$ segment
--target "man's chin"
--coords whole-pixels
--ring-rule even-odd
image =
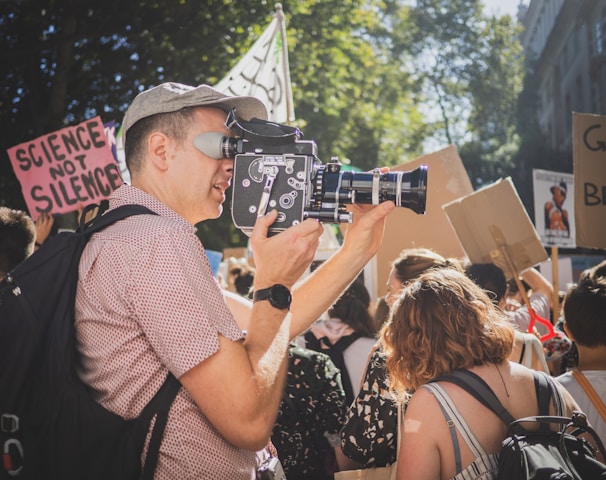
[[[219,218],[222,215],[223,211],[223,207],[221,206],[214,212],[205,212],[205,215],[199,220],[195,223],[198,223],[210,220],[215,220]]]
[[[209,218],[207,219],[215,220],[219,218],[220,218],[223,213],[223,207],[224,206],[220,205],[217,210],[215,214],[211,216],[209,214]]]

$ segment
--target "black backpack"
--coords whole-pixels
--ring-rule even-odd
[[[589,426],[585,414],[576,411],[571,418],[560,416],[549,416],[549,407],[552,396],[556,395],[556,387],[551,378],[541,372],[534,372],[534,376],[539,408],[539,416],[527,417],[515,420],[503,406],[492,390],[479,376],[467,370],[458,370],[440,377],[435,381],[448,381],[456,384],[468,392],[484,405],[491,410],[509,426],[508,432],[499,452],[498,479],[522,479],[583,480],[606,478],[606,464],[597,460],[597,453],[601,455],[602,462],[606,457],[604,447],[596,432]],[[558,427],[558,431],[552,430],[549,425]]]
[[[82,223],[77,232],[62,232],[48,241],[36,252],[6,275],[0,282],[0,448],[3,454],[3,466],[0,470],[0,479],[132,479],[153,477],[159,449],[170,406],[180,387],[179,381],[170,374],[161,388],[137,419],[125,420],[105,409],[92,398],[88,388],[76,375],[77,357],[75,342],[74,314],[79,262],[83,249],[93,233],[131,215],[155,213],[140,205],[125,205],[99,216],[87,224]],[[156,415],[156,419],[143,472],[140,463],[141,454],[151,419]]]

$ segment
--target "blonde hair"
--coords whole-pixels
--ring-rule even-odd
[[[407,396],[407,391],[415,390],[432,379],[457,369],[464,369],[488,363],[500,363],[509,357],[512,349],[514,334],[513,329],[501,312],[482,289],[456,268],[428,269],[407,285],[394,306],[391,318],[382,328],[381,335],[387,359],[386,363],[392,388],[404,400]]]

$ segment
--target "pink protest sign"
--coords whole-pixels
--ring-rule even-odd
[[[7,151],[16,175],[21,185],[22,191],[31,217],[36,220],[41,212],[66,213],[107,198],[119,186],[123,183],[100,117],[97,117],[12,147]]]

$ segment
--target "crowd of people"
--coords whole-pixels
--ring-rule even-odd
[[[230,97],[206,85],[195,87],[167,82],[138,94],[128,109],[122,126],[126,159],[132,181],[111,193],[109,209],[132,203],[146,206],[158,215],[137,215],[116,223],[90,240],[81,259],[75,309],[80,376],[100,404],[125,418],[136,418],[171,372],[183,385],[170,411],[154,478],[254,480],[258,465],[269,456],[278,456],[288,479],[332,480],[336,472],[397,464],[397,478],[496,478],[496,457],[508,427],[462,389],[438,378],[456,370],[468,370],[483,379],[515,419],[538,414],[533,373],[540,370],[556,387],[560,397],[551,404],[552,413],[567,415],[581,409],[606,443],[606,421],[578,378],[586,378],[601,398],[606,397],[606,260],[584,272],[564,295],[562,313],[552,311],[553,285],[534,268],[522,272],[518,284],[528,288],[520,302],[502,270],[492,264],[470,264],[463,259],[447,258],[428,248],[405,248],[392,263],[383,299],[372,299],[360,273],[381,246],[386,218],[395,206],[390,200],[377,205],[352,205],[353,220],[338,251],[309,274],[323,228],[316,220],[307,219],[274,236],[267,231],[278,215],[274,209],[257,218],[250,240],[255,264],[231,261],[227,277],[222,283],[214,276],[193,225],[220,216],[233,171],[233,159],[201,147],[204,134],[231,135],[225,120],[232,108],[241,120],[267,119],[266,107],[254,97]],[[34,222],[23,212],[0,207],[0,274],[5,274],[30,255],[52,233],[53,217],[45,213]],[[559,327],[555,340],[541,341],[542,325],[529,332],[532,315],[540,315]],[[457,432],[453,437],[450,418],[454,417]]]

